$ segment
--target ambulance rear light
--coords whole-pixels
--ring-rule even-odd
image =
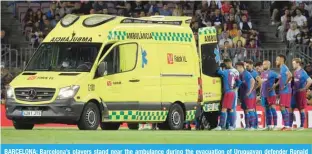
[[[198,81],[198,102],[202,102],[203,100],[203,93],[202,84],[202,80],[199,76]]]
[[[105,15],[95,15],[87,18],[83,21],[83,25],[87,27],[94,27],[102,24],[111,20],[115,18],[115,16]]]
[[[79,18],[79,16],[71,14],[69,14],[67,15],[61,19],[61,24],[63,27],[67,27],[75,23]]]

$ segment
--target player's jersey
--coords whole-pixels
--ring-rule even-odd
[[[233,109],[236,110],[237,102],[238,94],[238,90],[235,91],[236,94],[235,101],[233,105]],[[237,76],[239,76],[239,72],[234,68],[230,68],[232,69],[228,69],[235,74]]]
[[[304,88],[306,85],[307,81],[310,77],[308,75],[305,70],[301,69],[300,70],[296,70],[294,73],[294,83],[293,87],[294,89],[292,90],[297,91],[300,89]]]
[[[267,70],[261,73],[261,77],[263,82],[262,81],[261,92],[261,96],[266,98],[267,97],[271,96],[275,96],[276,94],[274,89],[273,89],[270,91],[268,90],[272,88],[274,84],[276,79],[278,78],[278,74],[271,70]]]
[[[249,71],[252,76],[254,79],[256,83],[255,82],[255,87],[257,84],[257,80],[256,79],[259,75],[259,74],[256,70],[252,70],[250,71]],[[256,90],[253,90],[252,92],[255,97],[257,96]]]
[[[240,74],[240,79],[243,83],[240,87],[240,98],[243,99],[244,99],[247,92],[249,92],[252,87],[251,86],[251,81],[254,80],[251,74],[246,70]],[[253,92],[252,90],[252,93],[247,97],[250,98],[255,98],[256,96]]]
[[[241,82],[239,79],[239,76],[229,69],[223,70],[223,71],[219,68],[217,72],[218,74],[222,76],[223,80],[223,88],[224,92],[229,92],[234,90],[235,88],[240,86]]]
[[[280,89],[279,87],[279,93],[282,94],[290,94],[291,92],[291,83],[288,82],[287,84],[288,75],[287,77],[287,72],[289,72],[289,71],[288,67],[284,64],[283,64],[280,69],[279,85]]]

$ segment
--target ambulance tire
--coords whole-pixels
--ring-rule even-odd
[[[210,129],[209,127],[210,130],[216,128],[218,125],[218,114],[220,113],[216,112],[209,112],[206,117],[207,117],[209,125],[210,125]]]
[[[79,121],[78,120],[78,125],[77,125],[80,130],[97,130],[98,127],[101,119],[100,118],[100,114],[99,109],[95,103],[91,102],[90,102],[85,105],[87,106],[85,106]]]
[[[137,123],[127,123],[128,128],[131,130],[138,130],[139,128],[139,124]]]
[[[34,126],[34,124],[28,123],[24,123],[17,121],[13,121],[13,125],[16,130],[32,130]]]
[[[176,104],[174,104],[170,107],[169,112],[167,118],[167,125],[168,125],[170,130],[182,130],[184,126],[185,119],[184,112],[180,104],[174,103]]]
[[[116,123],[106,122],[101,122],[100,125],[101,129],[104,130],[118,130],[120,126],[120,123]]]

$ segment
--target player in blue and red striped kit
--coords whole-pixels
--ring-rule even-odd
[[[226,68],[225,70],[221,70],[220,67],[217,71],[218,74],[221,75],[223,82],[223,92],[222,107],[219,124],[214,130],[220,131],[219,130],[225,129],[227,118],[230,118],[230,123],[229,130],[234,130],[233,125],[234,125],[235,117],[233,110],[233,104],[235,103],[236,97],[236,92],[235,94],[236,89],[240,86],[242,82],[241,81],[239,78],[239,76],[234,73],[229,69],[233,69],[232,62],[230,59],[225,59],[224,62],[226,66]],[[227,110],[231,110],[230,111],[228,115]]]
[[[254,85],[253,95],[256,96],[254,99],[255,103],[254,102],[255,116],[256,116],[255,119],[255,129],[258,129],[258,116],[256,108],[257,97],[257,89],[261,87],[262,81],[259,73],[254,69],[253,62],[250,58],[249,60],[246,60],[246,66],[247,72],[248,70],[256,82],[255,87]]]
[[[305,70],[302,69],[301,65],[302,63],[300,58],[294,58],[292,62],[293,68],[295,69],[294,76],[294,83],[293,88],[294,98],[296,105],[296,109],[297,107],[300,112],[300,119],[301,121],[299,130],[303,130],[304,129],[305,115],[305,111],[304,111],[307,105],[307,98],[306,100],[307,91],[311,85],[312,84],[312,80],[308,75]],[[292,117],[290,123],[292,124],[293,120]],[[292,115],[293,117],[293,113],[291,111]]]
[[[261,92],[261,101],[263,106],[265,106],[266,111],[266,123],[268,127],[268,130],[277,130],[276,125],[277,127],[277,121],[276,102],[276,95],[274,87],[273,87],[275,83],[275,80],[278,79],[278,74],[271,70],[270,69],[271,65],[270,61],[266,60],[263,63],[263,71],[261,74],[262,81]],[[273,124],[272,126],[272,122],[273,120]]]
[[[245,112],[246,126],[246,130],[254,130],[256,125],[255,123],[256,115],[255,109],[256,99],[256,94],[254,91],[255,81],[250,72],[246,70],[243,62],[239,62],[235,64],[237,69],[240,73],[240,79],[242,82],[242,84],[239,89],[241,103],[246,107],[244,107]]]
[[[291,83],[292,75],[288,68],[285,64],[286,58],[284,55],[279,55],[276,59],[276,64],[280,69],[279,81],[278,83],[274,85],[274,89],[278,84],[279,86],[280,103],[279,104],[281,109],[284,126],[282,129],[283,130],[290,130],[289,119],[289,111],[291,100],[292,89],[291,88]]]

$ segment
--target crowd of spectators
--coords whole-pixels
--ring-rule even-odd
[[[302,45],[304,45],[312,47],[312,3],[311,1],[291,2],[287,2],[277,1],[272,4],[271,8],[272,20],[272,25],[273,25],[277,24],[278,26],[276,36],[280,38],[282,42],[286,42],[288,46],[290,48],[297,44]]]
[[[71,1],[67,2],[62,1],[52,2],[48,11],[44,12],[40,9],[36,10],[29,9],[23,19],[23,23],[26,36],[34,47],[37,47],[43,39],[55,26],[58,21],[67,14],[76,14],[80,15],[85,14],[111,14],[129,17],[142,17],[154,15],[173,16],[192,16],[191,27],[194,33],[195,38],[197,38],[197,33],[199,28],[207,26],[215,26],[217,30],[220,41],[219,45],[221,46],[222,55],[237,60],[243,60],[247,57],[255,59],[259,56],[256,49],[248,53],[246,48],[252,48],[257,49],[259,45],[258,33],[253,27],[246,2],[232,1],[222,1],[218,0],[214,1],[206,0],[208,1],[198,1],[194,2],[176,1],[167,2],[163,1],[131,1],[127,2],[123,1],[112,2],[104,1],[82,1],[75,2]],[[112,9],[111,5],[115,5]]]

